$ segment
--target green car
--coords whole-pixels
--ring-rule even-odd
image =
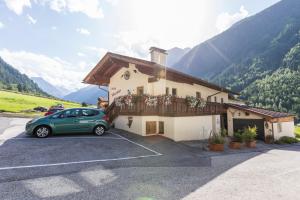
[[[44,138],[52,134],[57,134],[80,133],[93,133],[99,136],[104,135],[105,131],[109,129],[109,120],[107,116],[102,110],[86,108],[72,108],[74,109],[69,109],[58,112],[48,116],[34,119],[30,121],[26,124],[26,135],[33,135],[40,138]]]

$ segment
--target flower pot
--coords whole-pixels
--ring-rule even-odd
[[[246,147],[251,148],[255,148],[256,146],[256,141],[247,141],[249,142],[245,142],[246,146]]]
[[[209,147],[210,151],[224,151],[224,144],[210,144]]]
[[[231,141],[229,144],[229,148],[234,149],[241,149],[242,142],[241,144],[241,142],[237,142]]]

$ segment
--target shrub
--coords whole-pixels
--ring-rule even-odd
[[[232,138],[232,142],[242,142],[243,140],[242,134],[241,131],[236,132],[234,133]]]
[[[247,128],[245,128],[242,134],[243,141],[245,142],[249,142],[254,141],[257,135],[257,127],[255,126],[251,128],[250,126]]]
[[[209,139],[209,143],[212,144],[224,144],[225,142],[224,137],[222,135],[214,133]]]
[[[228,133],[226,129],[224,128],[222,128],[220,132],[221,136],[225,137],[228,136]]]
[[[287,136],[283,136],[279,138],[280,139],[276,141],[276,144],[291,144],[299,142],[298,141],[296,138]]]

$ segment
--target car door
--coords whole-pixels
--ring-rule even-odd
[[[81,110],[79,109],[71,109],[61,112],[57,118],[53,118],[51,121],[52,124],[54,128],[55,133],[70,133],[79,132],[78,120],[81,114]]]
[[[98,111],[91,109],[82,109],[81,111],[81,115],[78,120],[78,126],[79,126],[81,131],[84,132],[90,132],[94,128],[96,120],[95,117],[98,113]]]

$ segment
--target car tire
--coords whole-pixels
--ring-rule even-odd
[[[97,125],[94,129],[94,134],[98,136],[102,136],[105,132],[105,127],[101,125]]]
[[[51,132],[50,128],[46,126],[39,126],[35,129],[34,133],[36,137],[41,138],[45,138],[49,136]]]

